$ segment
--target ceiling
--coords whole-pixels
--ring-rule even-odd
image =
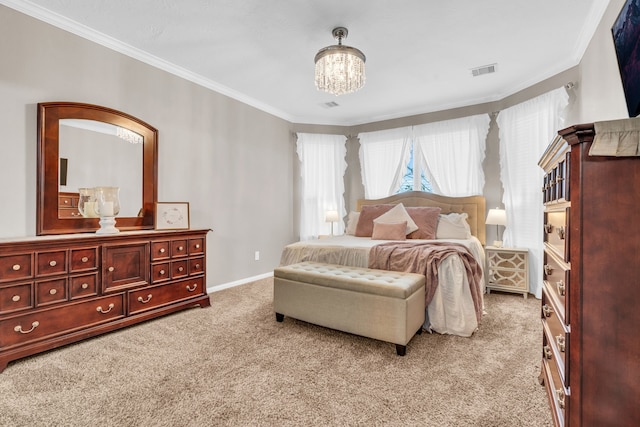
[[[0,0],[3,4],[190,80],[294,123],[355,125],[499,100],[578,64],[608,4],[608,0],[469,0],[447,1],[417,0],[161,0]],[[360,49],[366,56],[367,83],[361,91],[337,97],[317,91],[313,79],[315,54],[320,48],[336,43],[330,32],[336,26],[347,26],[350,35],[343,43]],[[496,73],[473,77],[471,69],[496,63]],[[339,105],[331,109],[325,105],[333,101]]]

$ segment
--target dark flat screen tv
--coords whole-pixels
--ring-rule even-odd
[[[640,0],[627,0],[624,5],[613,26],[612,31],[616,54],[628,111],[630,117],[637,117],[640,113]]]

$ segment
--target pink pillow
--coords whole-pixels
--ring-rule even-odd
[[[436,235],[438,224],[439,215],[442,209],[438,207],[405,207],[408,213],[418,227],[418,229],[407,236],[408,239],[427,239],[431,240],[436,239]]]
[[[355,236],[360,237],[371,237],[373,232],[374,225],[373,220],[385,213],[394,207],[396,205],[390,204],[379,204],[375,205],[368,205],[362,206],[355,233]]]
[[[396,223],[385,223],[375,222],[373,227],[372,236],[372,240],[406,240],[406,233],[407,221]]]

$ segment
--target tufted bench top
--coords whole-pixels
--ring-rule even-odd
[[[277,267],[274,271],[274,277],[322,286],[396,298],[406,299],[425,284],[425,276],[420,274],[390,271],[338,265],[306,261],[300,263]]]

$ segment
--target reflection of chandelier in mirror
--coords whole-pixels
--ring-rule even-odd
[[[345,27],[338,27],[333,29],[332,34],[338,41],[338,45],[332,45],[321,49],[315,56],[315,84],[318,89],[336,95],[340,95],[346,93],[354,92],[362,88],[365,82],[365,55],[358,49],[348,46],[342,45],[342,39],[347,37],[348,31]]]
[[[134,144],[139,144],[143,143],[143,137],[135,132],[118,126],[116,132],[117,137]]]

